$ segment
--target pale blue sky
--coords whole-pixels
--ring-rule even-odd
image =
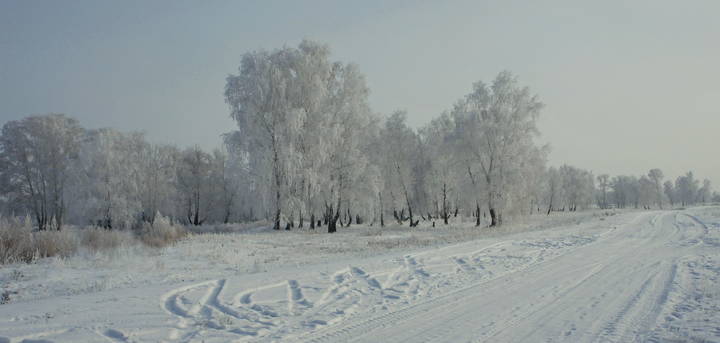
[[[222,97],[225,76],[236,71],[244,51],[297,44],[304,37],[331,44],[335,59],[358,63],[371,89],[371,103],[375,111],[387,113],[395,109],[408,109],[410,123],[419,127],[468,92],[474,80],[490,80],[502,69],[512,70],[547,103],[540,122],[544,142],[552,144],[551,164],[568,163],[600,172],[638,174],[657,166],[673,177],[690,168],[720,185],[720,35],[720,1],[256,1],[28,1],[0,0],[0,123],[37,113],[60,112],[76,117],[87,127],[114,127],[126,130],[144,130],[152,140],[211,148],[220,144],[219,134],[235,128]]]

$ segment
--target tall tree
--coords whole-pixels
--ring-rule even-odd
[[[675,205],[676,199],[676,191],[673,183],[670,179],[664,183],[663,188],[665,194],[670,202],[671,207]]]
[[[209,217],[210,211],[214,206],[213,200],[214,195],[212,187],[212,171],[213,159],[211,155],[201,150],[199,147],[195,146],[182,152],[181,158],[177,169],[178,177],[178,190],[181,197],[181,201],[186,210],[186,218],[188,223],[194,225],[202,225]]]
[[[77,198],[80,206],[74,206],[76,219],[85,224],[91,224],[106,228],[128,228],[135,223],[141,211],[140,190],[142,184],[137,181],[137,174],[139,173],[140,153],[145,142],[141,133],[125,134],[112,129],[101,129],[88,131],[80,149],[79,158],[73,169],[76,171],[73,186],[74,192],[73,196]]]
[[[286,188],[288,171],[291,162],[289,158],[293,153],[292,149],[302,120],[303,113],[297,110],[293,103],[296,92],[293,88],[295,79],[298,75],[293,68],[293,58],[297,53],[293,48],[283,48],[272,52],[262,51],[248,53],[243,56],[238,75],[228,75],[225,92],[226,102],[230,105],[232,118],[237,121],[239,134],[233,136],[240,140],[236,145],[248,153],[249,164],[256,175],[271,174],[271,183],[270,188],[274,194],[273,202],[274,208],[274,229],[280,229],[282,210],[283,193]]]
[[[428,176],[425,180],[425,186],[431,202],[429,210],[434,210],[434,217],[441,218],[447,226],[450,217],[451,207],[450,203],[453,195],[457,190],[458,164],[455,160],[455,156],[451,142],[455,124],[452,117],[448,113],[444,113],[439,117],[434,119],[420,131],[424,149],[429,157],[428,172]]]
[[[675,188],[677,193],[678,199],[681,202],[682,206],[685,206],[693,204],[696,202],[699,188],[699,182],[694,176],[693,172],[690,171],[684,175],[680,176],[676,179]]]
[[[601,194],[601,208],[606,209],[608,208],[608,199],[607,197],[609,185],[609,175],[607,174],[602,174],[598,176],[597,175],[598,184]]]
[[[662,171],[656,168],[649,171],[648,176],[652,181],[654,185],[654,189],[656,196],[657,204],[661,210],[663,207],[663,191],[662,186],[663,188],[662,181],[664,176]]]
[[[413,186],[416,182],[415,173],[419,158],[419,139],[415,132],[406,123],[407,112],[397,111],[388,117],[381,132],[381,139],[384,149],[383,171],[385,169],[385,177],[388,182],[386,186],[390,193],[393,200],[394,212],[398,209],[407,209],[408,218],[411,226],[415,226],[413,210],[415,201],[415,190]],[[400,214],[395,213],[396,219],[401,223],[404,219],[404,211],[400,211]]]
[[[537,97],[531,94],[529,88],[519,86],[516,76],[506,71],[500,73],[490,86],[480,82],[475,83],[473,91],[457,103],[452,113],[457,124],[457,135],[462,143],[458,146],[464,150],[463,156],[467,156],[469,177],[474,178],[478,176],[486,192],[486,200],[491,219],[491,226],[502,225],[502,212],[508,201],[509,196],[523,176],[528,160],[535,154],[542,153],[533,140],[538,134],[536,121],[542,106]],[[477,173],[473,172],[473,165],[476,169]]]
[[[232,75],[227,78],[225,97],[231,108],[231,115],[238,123],[238,133],[230,136],[237,141],[232,145],[244,152],[257,189],[272,191],[274,229],[280,229],[283,207],[287,208],[291,219],[296,212],[302,217],[304,212],[312,212],[319,199],[323,199],[329,232],[334,232],[343,204],[349,199],[342,196],[358,181],[358,173],[365,171],[366,160],[361,149],[361,132],[369,123],[368,91],[364,79],[355,66],[330,61],[328,46],[304,40],[297,48],[285,48],[269,52],[263,51],[248,53],[243,58],[238,75]]]
[[[49,114],[51,115],[31,116],[20,120],[7,122],[3,127],[0,136],[0,163],[5,191],[24,203],[32,213],[40,230],[45,230],[54,222],[57,230],[62,227],[65,211],[67,206],[66,187],[72,165],[77,158],[81,138],[84,131],[76,120],[61,114]]]

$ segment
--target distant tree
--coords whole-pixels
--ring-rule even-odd
[[[396,219],[400,222],[405,221],[404,210],[400,215],[397,209],[407,209],[410,226],[415,226],[413,210],[414,204],[414,189],[412,185],[416,182],[414,169],[416,169],[420,151],[420,141],[416,133],[406,123],[406,113],[402,111],[397,111],[388,117],[381,132],[381,138],[384,148],[383,170],[385,170],[385,177],[389,181],[386,185],[394,202],[394,212]]]
[[[720,193],[718,192],[714,192],[713,194],[712,201],[715,203],[720,203]]]
[[[182,152],[177,171],[178,189],[182,203],[186,210],[185,216],[189,224],[194,225],[201,225],[208,219],[210,210],[215,206],[213,201],[214,194],[212,188],[212,169],[213,159],[211,155],[201,150],[199,147],[195,146]]]
[[[598,185],[601,193],[601,197],[600,206],[603,210],[608,208],[608,200],[607,196],[608,192],[608,189],[610,185],[610,178],[608,174],[602,174],[598,176],[597,175]]]
[[[142,184],[137,182],[136,176],[139,172],[140,152],[145,141],[141,134],[125,134],[112,129],[88,130],[79,152],[79,159],[72,169],[76,171],[72,186],[74,195],[79,203],[74,211],[76,219],[81,222],[107,228],[128,228],[135,223],[141,211],[140,190]]]
[[[547,215],[549,215],[555,208],[556,204],[563,202],[564,195],[563,192],[563,180],[561,174],[557,168],[551,167],[547,173],[547,178],[548,182],[546,202],[548,206]]]
[[[699,189],[698,194],[698,201],[702,203],[706,203],[711,200],[712,196],[712,190],[711,181],[708,179],[704,179],[702,188]]]
[[[454,194],[457,190],[458,170],[458,161],[455,160],[455,156],[451,142],[455,124],[452,117],[448,113],[444,113],[440,116],[432,120],[428,125],[421,129],[420,133],[423,143],[423,148],[429,156],[429,165],[428,176],[425,180],[426,191],[429,195],[431,199],[430,209],[434,211],[435,218],[442,219],[445,225],[449,224],[449,220],[451,213],[451,200]]]
[[[663,207],[663,197],[662,180],[664,176],[662,171],[656,168],[649,171],[648,176],[652,181],[654,185],[654,190],[657,201],[657,205],[661,210]]]
[[[625,208],[629,206],[639,207],[640,193],[639,181],[637,177],[620,175],[612,178],[611,185],[616,206],[619,208]]]
[[[678,198],[682,205],[683,206],[687,206],[695,203],[697,199],[697,196],[699,188],[699,181],[695,179],[694,175],[692,171],[691,171],[686,174],[677,178],[675,183],[675,187]]]
[[[258,190],[264,193],[271,192],[274,228],[279,230],[284,206],[289,212],[290,224],[295,213],[314,211],[311,207],[320,202],[324,204],[325,220],[329,232],[334,232],[341,214],[350,199],[346,193],[355,188],[363,172],[367,170],[367,158],[361,148],[363,131],[369,124],[368,90],[363,77],[354,65],[329,61],[329,47],[310,41],[303,41],[298,47],[248,53],[243,57],[238,75],[232,75],[227,78],[225,97],[231,108],[231,116],[238,123],[238,133],[230,136],[236,141],[232,145],[247,157],[248,167]]]
[[[669,180],[664,183],[663,187],[664,189],[664,193],[670,202],[671,207],[675,205],[676,199],[676,194],[675,187],[672,181]]]
[[[141,211],[140,220],[153,224],[158,213],[175,218],[184,216],[179,212],[177,203],[178,193],[178,176],[177,169],[180,163],[180,151],[176,147],[168,145],[156,145],[145,143],[140,146],[138,159],[139,171],[135,177],[139,187]]]
[[[559,168],[559,172],[561,179],[561,186],[563,190],[565,205],[569,211],[576,211],[578,206],[585,208],[592,202],[593,196],[593,192],[595,188],[594,183],[594,178],[590,172],[574,167],[568,165],[564,165]]]
[[[474,84],[473,91],[457,103],[452,113],[456,123],[457,137],[461,143],[457,145],[461,156],[466,156],[469,177],[478,183],[482,181],[486,194],[487,207],[491,218],[491,226],[502,225],[502,211],[506,206],[511,195],[521,180],[525,171],[524,167],[533,154],[541,154],[540,150],[534,143],[533,139],[538,133],[536,121],[542,106],[537,97],[532,95],[528,87],[520,87],[516,77],[509,72],[501,72],[490,86],[480,82]],[[477,207],[477,218],[480,211]]]
[[[230,222],[234,212],[243,175],[241,166],[236,159],[231,159],[225,151],[218,149],[213,151],[210,169],[211,197],[215,199],[213,208],[210,209],[216,221],[228,224]]]
[[[0,162],[3,190],[23,203],[33,215],[40,230],[46,230],[53,222],[58,230],[63,226],[65,212],[67,207],[66,186],[70,173],[70,169],[77,157],[83,130],[76,120],[61,114],[52,114],[39,116],[31,116],[20,120],[7,122],[3,127],[0,136]]]
[[[638,198],[640,203],[644,209],[649,209],[652,204],[657,200],[656,183],[647,176],[643,175],[638,179]]]
[[[293,148],[305,113],[297,110],[294,97],[299,93],[293,88],[295,79],[300,76],[293,67],[297,50],[289,48],[285,48],[271,52],[261,51],[248,53],[243,56],[238,75],[232,75],[227,78],[225,93],[226,101],[231,106],[231,116],[238,124],[239,134],[232,136],[240,140],[235,145],[246,152],[254,175],[258,175],[257,182],[271,181],[270,188],[274,194],[273,201],[274,213],[273,217],[274,229],[279,230],[281,223],[283,194],[286,189],[288,172],[291,163],[290,156],[294,155]],[[260,175],[272,175],[270,180]]]

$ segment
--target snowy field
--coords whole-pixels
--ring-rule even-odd
[[[0,266],[0,283],[4,296],[0,311],[0,342],[148,342],[165,341],[198,342],[253,341],[348,342],[720,342],[720,207],[705,207],[679,211],[627,212],[612,213],[597,211],[531,217],[496,230],[472,228],[470,223],[447,227],[342,228],[334,235],[306,231],[276,232],[258,229],[234,233],[193,235],[163,250],[127,246],[111,253],[83,254],[68,259],[46,259],[35,263]]]

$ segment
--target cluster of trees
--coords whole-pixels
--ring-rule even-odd
[[[305,40],[299,46],[244,54],[237,74],[226,78],[225,97],[238,130],[225,134],[223,149],[208,153],[197,147],[182,150],[174,146],[149,143],[141,133],[123,133],[110,129],[86,130],[74,119],[58,114],[31,117],[6,123],[0,135],[0,204],[5,214],[31,214],[40,229],[59,228],[66,222],[114,228],[131,227],[137,223],[154,221],[157,212],[188,225],[269,219],[275,229],[325,226],[332,233],[340,226],[364,223],[382,226],[391,221],[416,226],[422,220],[448,224],[452,217],[472,217],[476,225],[498,226],[508,216],[570,211],[596,206],[601,208],[687,205],[712,200],[709,180],[700,185],[691,173],[666,182],[658,168],[641,177],[599,175],[571,166],[547,167],[546,158],[549,149],[534,142],[539,133],[536,122],[543,104],[509,72],[502,72],[489,84],[478,82],[448,110],[417,130],[409,126],[404,110],[385,116],[374,113],[368,104],[369,90],[357,66],[331,60],[328,46]]]
[[[702,187],[691,171],[684,175],[679,176],[675,181],[669,180],[664,181],[664,173],[659,169],[651,169],[647,175],[637,176],[618,176],[611,178],[606,174],[597,177],[599,191],[597,201],[598,207],[603,208],[613,207],[618,208],[625,208],[629,207],[649,209],[653,207],[661,209],[668,206],[673,207],[678,205],[683,206],[720,200],[720,194],[713,194],[710,180],[706,179],[702,182]]]
[[[153,222],[157,213],[165,214],[178,221],[197,225],[206,221],[225,222],[249,219],[251,215],[240,211],[243,205],[240,194],[242,178],[240,163],[219,150],[209,154],[196,147],[182,150],[174,146],[151,144],[139,133],[125,134],[112,129],[85,130],[76,120],[60,114],[32,116],[5,124],[0,135],[0,182],[2,209],[6,215],[30,214],[39,229],[60,229],[64,223],[91,224],[107,228],[126,228],[142,221]]]
[[[254,211],[272,219],[276,229],[304,226],[308,219],[311,229],[320,224],[333,233],[338,225],[366,221],[383,225],[388,219],[414,226],[421,220],[447,221],[459,214],[474,217],[476,224],[500,225],[506,215],[563,210],[573,211],[591,206],[616,207],[662,205],[662,172],[655,170],[640,178],[602,175],[599,179],[603,195],[600,203],[592,172],[565,165],[558,168],[546,168],[547,148],[534,143],[538,133],[536,121],[543,104],[509,72],[502,72],[489,84],[476,82],[470,93],[459,99],[453,107],[416,131],[407,125],[405,112],[397,111],[386,117],[373,113],[367,104],[368,89],[356,66],[330,60],[330,51],[325,45],[304,41],[298,47],[248,53],[243,58],[238,73],[227,78],[225,92],[232,116],[238,123],[238,131],[225,136],[233,151],[245,157],[252,182],[246,191],[259,201],[252,204]]]
[[[301,227],[308,217],[311,228],[322,223],[333,233],[339,225],[360,221],[378,222],[382,226],[390,213],[395,220],[415,226],[419,219],[448,218],[450,210],[470,209],[479,226],[482,216],[489,216],[490,226],[501,225],[503,215],[528,206],[535,194],[545,162],[546,150],[533,143],[537,133],[536,120],[542,105],[528,88],[519,86],[516,77],[504,71],[489,85],[479,82],[474,85],[472,92],[459,100],[451,111],[434,120],[425,128],[416,131],[407,125],[405,112],[398,111],[385,118],[371,112],[367,99],[369,91],[356,66],[330,60],[329,47],[305,40],[298,47],[248,53],[244,56],[238,74],[227,77],[225,96],[240,130],[226,136],[229,145],[247,161],[248,173],[252,179],[250,192],[259,200],[254,206],[272,218],[276,229],[293,227],[296,221]]]

